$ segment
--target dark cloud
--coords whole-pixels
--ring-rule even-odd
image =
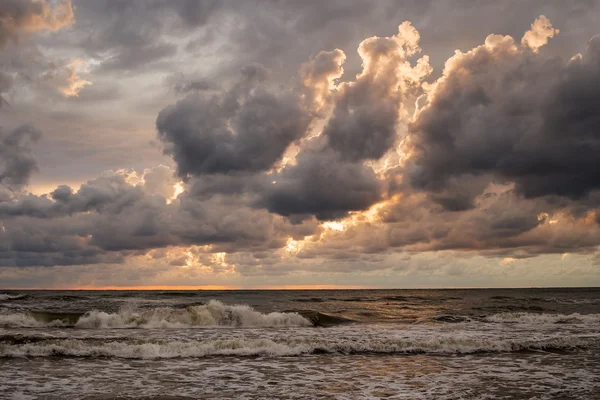
[[[293,216],[314,215],[321,220],[328,220],[342,218],[350,211],[364,210],[382,198],[382,186],[372,169],[361,164],[342,160],[340,156],[330,150],[312,151],[308,150],[300,153],[297,157],[297,164],[285,168],[279,173],[272,176],[274,183],[266,187],[261,199],[258,204],[273,212],[286,216]]]
[[[349,259],[359,259],[366,254],[388,254],[402,252],[409,254],[436,251],[458,251],[465,255],[474,254],[492,257],[528,258],[543,254],[584,253],[594,252],[600,240],[600,228],[594,220],[573,218],[564,209],[537,199],[533,200],[524,199],[513,189],[502,186],[497,189],[486,192],[475,200],[473,208],[462,212],[448,211],[422,193],[407,193],[383,204],[369,218],[359,215],[345,223],[344,228],[339,230],[325,229],[316,233],[317,239],[305,242],[296,257],[313,259],[345,256]]]
[[[101,214],[110,215],[120,214],[125,210],[137,205],[144,195],[143,186],[133,186],[125,182],[124,176],[100,177],[82,185],[78,191],[74,192],[70,187],[63,185],[57,188],[47,196],[25,195],[15,201],[0,203],[0,215],[7,216],[30,216],[40,218],[53,218],[94,211]]]
[[[579,199],[600,188],[597,155],[600,150],[600,120],[596,111],[600,105],[600,40],[597,36],[591,40],[584,55],[575,57],[567,63],[555,58],[547,58],[527,49],[516,46],[511,37],[489,36],[484,45],[450,59],[443,75],[429,95],[429,102],[418,114],[411,126],[409,150],[415,154],[410,161],[412,186],[435,193],[441,193],[461,181],[468,185],[473,176],[489,175],[500,181],[516,183],[516,190],[528,198],[556,195]],[[477,192],[472,191],[469,196],[471,200]]]
[[[216,174],[204,175],[191,180],[187,192],[192,196],[199,199],[206,199],[218,194],[230,196],[243,196],[254,195],[264,192],[265,187],[272,183],[273,177],[266,174],[258,174],[250,172],[233,172],[225,174]]]
[[[84,1],[77,4],[77,23],[72,32],[38,38],[26,46],[6,39],[0,62],[0,97],[22,82],[64,89],[64,62],[44,58],[43,51],[84,53],[91,60],[91,74],[102,74],[98,85],[82,91],[79,99],[39,107],[66,131],[77,121],[89,137],[96,137],[98,120],[90,124],[78,107],[88,106],[90,115],[101,111],[115,118],[144,109],[118,99],[132,92],[135,100],[160,110],[155,126],[169,165],[143,169],[149,164],[131,165],[133,158],[111,151],[115,173],[105,173],[76,188],[63,185],[42,196],[21,191],[36,167],[31,147],[40,134],[28,127],[0,133],[0,183],[20,190],[0,191],[0,266],[35,266],[120,263],[145,255],[177,267],[194,261],[217,273],[234,270],[244,275],[277,275],[296,270],[341,272],[390,268],[389,255],[450,250],[493,257],[524,258],[546,253],[593,252],[600,241],[598,215],[600,178],[595,157],[599,150],[600,39],[592,39],[583,55],[566,62],[540,48],[551,35],[545,23],[534,25],[523,47],[506,36],[490,36],[484,45],[449,59],[441,79],[421,87],[432,71],[427,57],[418,59],[420,34],[407,22],[392,36],[404,14],[415,16],[414,26],[424,28],[422,37],[437,38],[433,52],[450,56],[462,31],[453,3],[466,7],[466,2],[407,3],[354,1],[308,2],[153,1],[145,2]],[[79,156],[98,152],[98,148],[58,140],[40,150]],[[119,133],[134,131],[155,132],[133,119],[116,123]],[[463,10],[471,20],[501,6],[489,4]],[[489,31],[487,17],[464,30]],[[73,168],[97,174],[98,166],[74,164]],[[99,135],[109,152],[117,143]],[[530,11],[543,7],[537,3],[522,7]],[[135,75],[151,71],[161,78]],[[511,21],[506,30],[511,33],[518,24]],[[59,137],[56,126],[46,135]],[[509,1],[510,15],[519,7]],[[530,25],[530,16],[520,30]]]
[[[271,91],[259,83],[266,78],[266,71],[260,66],[250,66],[242,70],[242,79],[228,91],[220,94],[193,94],[160,112],[157,119],[157,127],[161,141],[165,144],[165,152],[172,155],[178,166],[177,170],[180,177],[216,173],[227,173],[237,171],[260,171],[269,170],[281,157],[289,145],[304,136],[310,122],[309,112],[301,105],[299,97],[288,91]]]
[[[413,68],[407,59],[420,51],[418,46],[419,34],[408,22],[399,25],[399,33],[391,37],[375,37],[364,40],[359,46],[358,51],[362,59],[363,71],[357,77],[355,82],[341,84],[334,99],[335,104],[333,114],[326,124],[323,133],[328,140],[329,146],[341,154],[344,159],[355,161],[380,159],[397,141],[396,126],[399,121],[403,102],[409,94],[419,88],[422,80],[431,72],[427,58],[420,59]]]
[[[87,182],[76,192],[66,186],[60,186],[47,196],[25,194],[14,198],[0,199],[0,261],[1,265],[60,265],[88,263],[119,262],[128,256],[145,253],[153,249],[174,246],[211,245],[214,252],[265,251],[282,248],[289,237],[303,237],[310,234],[316,227],[316,223],[309,220],[302,224],[293,225],[281,217],[271,214],[265,210],[257,210],[246,205],[243,200],[216,195],[209,199],[199,199],[185,193],[169,204],[163,196],[155,193],[172,181],[172,174],[164,174],[162,168],[148,171],[143,176],[149,180],[136,185],[128,184],[126,175],[108,175]],[[166,182],[158,182],[161,178]]]

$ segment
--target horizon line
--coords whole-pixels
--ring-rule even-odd
[[[468,286],[464,287],[458,286],[432,287],[373,287],[346,285],[286,285],[263,287],[249,287],[227,286],[210,285],[204,286],[121,286],[85,287],[68,287],[46,288],[35,287],[33,288],[0,288],[0,291],[110,291],[155,291],[159,290],[170,291],[260,291],[288,290],[290,291],[299,290],[482,290],[487,289],[491,290],[520,289],[600,289],[600,286],[524,286],[502,287],[480,286],[482,287]]]

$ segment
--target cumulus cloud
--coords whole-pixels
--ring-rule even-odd
[[[556,196],[577,200],[583,198],[599,188],[600,182],[595,154],[599,151],[598,120],[595,112],[600,98],[599,82],[600,70],[597,38],[592,39],[585,54],[566,63],[556,58],[547,58],[518,46],[510,36],[489,35],[484,44],[464,53],[459,51],[447,61],[442,77],[433,84],[427,94],[427,104],[419,110],[410,127],[410,132],[405,150],[410,156],[407,166],[407,172],[414,187],[436,194],[466,185],[472,185],[472,178],[486,176],[497,181],[515,183],[517,192],[528,198]],[[477,191],[471,191],[469,197],[473,198]]]
[[[288,90],[270,90],[263,83],[269,74],[261,65],[251,65],[244,68],[240,80],[230,89],[218,94],[195,93],[161,111],[157,119],[157,127],[161,141],[165,144],[165,154],[172,154],[177,164],[178,175],[183,178],[193,175],[220,173],[228,173],[238,171],[268,171],[282,156],[288,146],[304,136],[310,122],[309,113],[302,105],[298,96]]]
[[[397,141],[396,127],[402,110],[403,102],[410,94],[417,92],[423,80],[431,71],[427,56],[419,59],[413,68],[408,58],[421,51],[418,46],[419,34],[409,22],[405,22],[398,27],[398,34],[391,37],[374,37],[364,40],[357,49],[362,61],[363,69],[354,82],[345,82],[340,85],[334,100],[335,105],[332,117],[328,121],[323,132],[331,148],[338,152],[344,159],[355,161],[380,159]]]
[[[144,189],[148,194],[156,194],[168,199],[174,198],[172,197],[176,195],[176,186],[178,182],[172,169],[163,165],[145,170],[143,175]]]
[[[305,63],[300,68],[300,75],[304,89],[304,94],[306,102],[311,105],[316,112],[323,110],[328,104],[332,91],[335,87],[335,81],[341,77],[344,73],[343,66],[346,56],[343,51],[339,49],[331,51],[322,51]]]
[[[343,160],[339,155],[330,150],[322,151],[304,151],[297,156],[297,165],[284,169],[279,173],[272,176],[273,181],[272,185],[267,185],[258,204],[273,212],[286,216],[299,217],[314,215],[321,220],[328,220],[342,218],[350,211],[363,210],[376,202],[381,198],[383,190],[381,185],[372,169],[361,164]]]
[[[161,259],[172,268],[197,267],[215,274],[276,275],[296,271],[372,271],[395,268],[402,270],[416,253],[446,251],[518,260],[542,254],[595,253],[600,242],[598,152],[598,100],[600,96],[600,39],[592,38],[585,53],[566,61],[537,52],[557,32],[544,16],[537,19],[519,45],[510,35],[489,35],[481,46],[450,56],[439,79],[429,78],[432,71],[427,55],[420,57],[420,33],[406,21],[393,36],[374,36],[359,42],[358,53],[362,66],[354,78],[344,78],[351,54],[333,46],[317,51],[296,69],[297,75],[282,85],[281,70],[270,71],[260,64],[247,64],[234,80],[212,81],[198,73],[166,80],[171,89],[156,119],[156,129],[165,154],[173,158],[175,171],[166,166],[106,173],[77,187],[61,186],[43,196],[20,191],[0,195],[0,265],[38,266],[125,262],[134,259]],[[138,12],[141,4],[111,5],[111,23],[88,39],[87,55],[95,54],[105,72],[111,67],[132,71],[144,63],[151,64],[178,50],[170,44],[148,40],[177,30],[202,25],[222,8],[217,2],[207,8],[186,2],[149,3],[169,17],[154,28],[137,19],[131,28],[116,26],[121,16]],[[30,147],[40,135],[28,127],[0,134],[0,183],[21,189],[37,166]],[[84,84],[77,61],[55,77],[63,83],[52,85],[74,95]],[[0,75],[0,94],[9,90],[12,74]],[[138,45],[149,53],[148,59],[137,53],[128,59],[128,50]],[[346,9],[336,3],[331,10]],[[176,102],[173,95],[186,96]]]
[[[158,247],[199,245],[212,247],[210,252],[267,251],[284,247],[289,237],[304,237],[316,228],[314,221],[294,225],[282,217],[252,208],[239,199],[216,196],[208,200],[198,199],[184,193],[171,202],[161,194],[157,194],[157,188],[164,188],[173,179],[173,175],[164,173],[164,168],[145,172],[141,181],[135,184],[127,174],[113,173],[88,181],[77,190],[61,185],[48,195],[39,196],[26,193],[12,198],[0,199],[0,215],[2,219],[0,258],[0,265],[63,265],[123,261],[127,257],[145,253]]]
[[[531,26],[531,29],[526,32],[521,40],[521,44],[530,48],[535,52],[538,52],[540,48],[548,43],[548,39],[553,37],[559,34],[559,29],[554,29],[550,21],[543,15],[542,15],[534,21]]]
[[[364,40],[357,50],[363,62],[363,71],[351,82],[342,82],[334,89],[334,83],[343,73],[342,64],[346,56],[340,51],[322,52],[301,66],[300,73],[307,99],[312,101],[316,110],[321,110],[330,103],[332,110],[325,118],[323,131],[319,137],[305,142],[295,158],[295,162],[287,164],[282,170],[272,175],[273,183],[266,186],[257,204],[281,215],[296,218],[313,215],[322,220],[341,218],[353,211],[365,210],[385,196],[385,185],[377,176],[372,167],[364,164],[365,160],[379,160],[398,140],[397,126],[403,116],[403,102],[417,92],[422,81],[432,70],[424,56],[412,65],[409,58],[420,51],[418,45],[419,33],[406,21],[398,27],[398,34],[391,37],[374,37]]]

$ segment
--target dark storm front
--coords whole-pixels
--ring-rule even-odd
[[[185,398],[400,398],[404,399],[507,398],[597,398],[600,394],[600,289],[480,289],[476,290],[337,290],[289,291],[0,291],[0,399],[154,397],[167,394]]]

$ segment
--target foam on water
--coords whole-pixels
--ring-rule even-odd
[[[21,328],[19,327],[28,328],[51,327],[60,327],[65,325],[62,321],[56,320],[48,322],[37,320],[30,315],[21,313],[16,314],[0,315],[0,327],[5,328]]]
[[[110,313],[94,310],[79,316],[74,324],[70,324],[69,318],[73,317],[72,313],[65,313],[65,319],[58,313],[40,313],[0,315],[0,327],[10,328],[19,327],[56,327],[73,325],[77,328],[91,329],[116,328],[184,328],[217,326],[242,327],[311,326],[311,322],[296,312],[285,313],[275,312],[264,314],[256,311],[247,305],[227,305],[212,299],[208,304],[188,307],[183,309],[179,308],[162,307],[141,311],[126,307],[116,313]]]
[[[567,315],[563,314],[541,314],[517,312],[518,313],[499,313],[485,318],[486,321],[493,322],[508,322],[530,324],[600,324],[600,314],[581,314],[575,313]]]
[[[12,295],[8,294],[0,294],[0,301],[5,301],[16,300],[26,298],[27,295],[23,294]]]
[[[0,298],[0,393],[9,398],[70,399],[75,395],[88,399],[160,397],[167,394],[184,398],[324,398],[473,399],[545,399],[563,398],[596,399],[600,389],[597,371],[600,364],[600,310],[597,306],[600,290],[417,291],[329,292],[198,292],[184,294],[161,292],[4,292]],[[237,304],[256,304],[257,310]],[[224,302],[208,301],[217,298]]]
[[[535,340],[526,337],[511,339],[506,338],[488,339],[456,336],[424,337],[407,338],[401,339],[390,337],[377,338],[372,336],[363,339],[327,338],[281,338],[275,339],[263,338],[247,339],[241,338],[204,340],[200,341],[146,341],[137,339],[106,341],[70,339],[52,339],[38,340],[28,343],[11,344],[6,342],[0,344],[0,357],[45,357],[52,356],[75,357],[107,357],[141,359],[176,358],[193,358],[211,356],[296,356],[308,354],[324,354],[328,353],[347,354],[375,353],[380,354],[461,354],[511,352],[542,350],[552,350],[556,351],[579,349],[597,345],[599,341],[597,337],[582,338],[558,336]]]

